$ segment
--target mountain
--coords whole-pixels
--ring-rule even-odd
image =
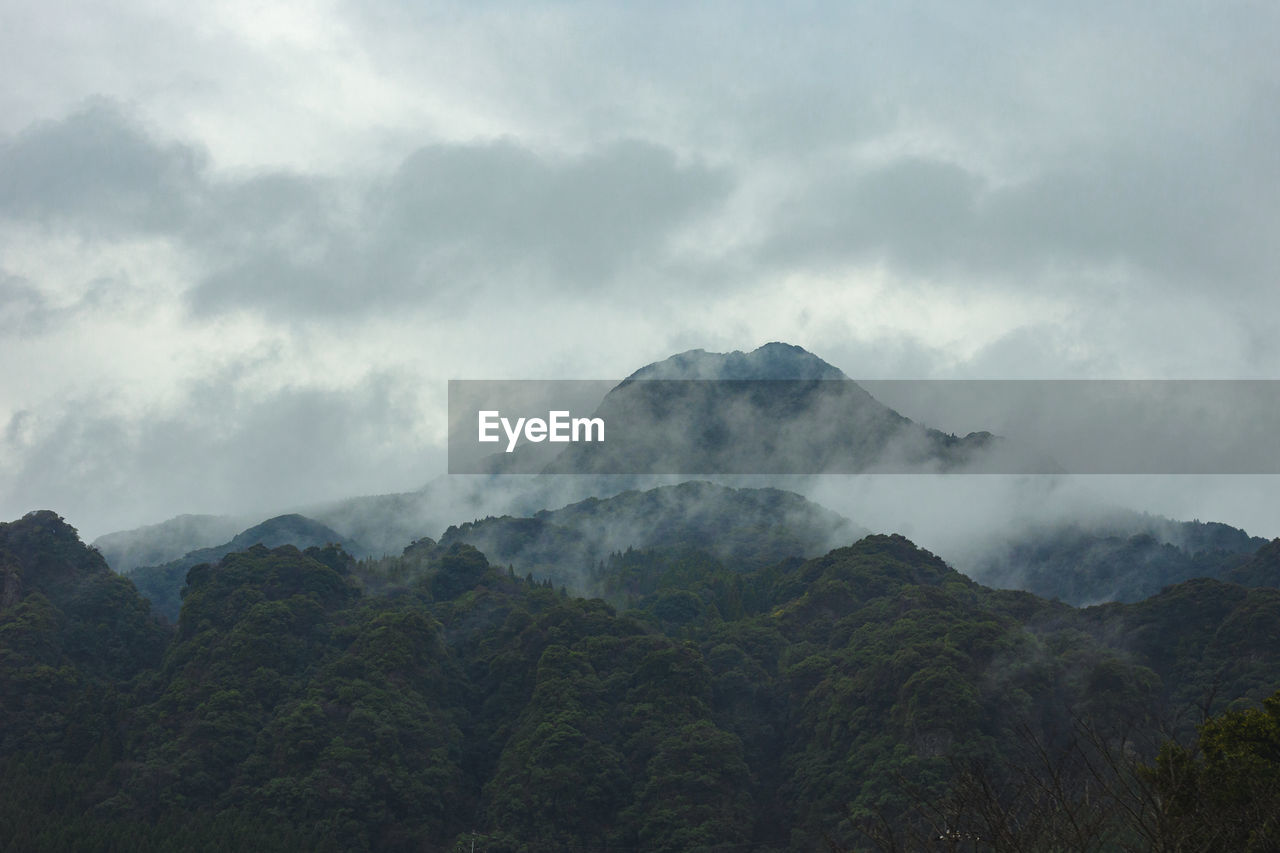
[[[859,470],[879,459],[885,464],[948,470],[1000,465],[1000,453],[1014,452],[1005,441],[982,431],[958,438],[917,424],[875,401],[835,367],[797,346],[771,342],[751,352],[712,353],[695,349],[640,368],[610,392],[600,405],[613,424],[631,421],[636,467],[686,474],[700,469],[795,474],[828,470]],[[412,541],[441,531],[460,517],[532,513],[542,508],[659,485],[664,478],[629,474],[605,476],[501,478],[442,477],[413,492],[358,497],[297,509],[340,533],[360,557],[397,554]],[[104,535],[94,542],[117,572],[169,563],[192,551],[218,546],[244,527],[245,520],[214,516],[180,516],[160,524]],[[547,471],[608,471],[617,458],[580,458],[572,447],[570,454],[554,462]],[[734,450],[747,426],[763,424],[773,450],[763,458]],[[709,420],[697,430],[682,430],[666,416],[673,407],[708,414]],[[490,474],[521,469],[521,451],[493,456]],[[775,394],[761,394],[760,380],[790,380],[774,387]],[[725,412],[750,414],[724,421]],[[608,454],[623,452],[610,439]],[[692,382],[714,378],[730,384]],[[668,446],[674,429],[678,443]]]
[[[797,346],[772,342],[750,352],[713,353],[695,349],[640,368],[608,392],[597,407],[612,423],[633,423],[638,440],[601,446],[573,445],[547,470],[597,471],[631,467],[687,471],[705,469],[782,472],[755,478],[715,475],[727,485],[767,485],[810,494],[816,478],[797,475],[806,470],[850,470],[876,459],[911,470],[998,470],[1006,462],[1017,462],[1019,451],[1007,441],[980,431],[958,438],[918,424],[878,402],[833,365]],[[1025,589],[1078,604],[1142,598],[1173,582],[1200,575],[1226,579],[1236,560],[1264,544],[1229,526],[1137,523],[1117,509],[1114,523],[1040,525],[957,562],[964,571],[990,585]],[[359,497],[306,508],[302,513],[331,528],[356,557],[399,554],[411,542],[440,533],[461,519],[512,516],[501,524],[535,537],[568,536],[537,515],[546,508],[684,481],[686,475],[535,475],[515,477],[496,475],[442,476],[414,492]],[[173,554],[173,548],[192,537],[177,533],[227,521],[181,516],[161,525],[102,537],[98,542],[117,569],[138,557],[125,557],[124,542],[134,554],[170,554],[153,565],[172,562],[195,547]],[[535,545],[521,556],[502,543],[486,542],[498,561],[520,564],[527,572],[556,562],[557,582],[574,583],[580,565],[594,565],[609,554],[594,540],[585,544]],[[495,470],[520,469],[521,447],[513,454],[495,454]],[[227,540],[204,531],[201,549]],[[651,547],[637,538],[618,547]],[[175,613],[177,600],[170,599],[164,610]],[[561,558],[575,566],[571,573],[559,565]]]
[[[36,511],[10,523],[0,523],[0,768],[11,754],[28,754],[42,761],[75,761],[97,747],[122,708],[120,689],[141,673],[159,665],[169,632],[152,614],[150,605],[129,580],[114,574],[99,553],[83,545],[74,529],[52,511]]]
[[[901,536],[873,535],[820,555],[745,569],[706,558],[697,571],[660,548],[617,555],[653,583],[624,610],[515,577],[463,542],[425,543],[399,559],[358,563],[338,549],[252,546],[192,570],[176,629],[134,619],[146,604],[53,514],[36,514],[0,528],[0,559],[19,592],[0,611],[0,842],[3,849],[430,850],[546,851],[584,848],[761,850],[948,849],[947,841],[1000,838],[1001,849],[1102,850],[1109,839],[1128,838],[1135,849],[1169,849],[1178,837],[1216,837],[1218,849],[1272,848],[1271,828],[1221,819],[1238,813],[1274,814],[1278,797],[1269,787],[1234,785],[1227,808],[1202,809],[1177,786],[1200,766],[1208,779],[1271,780],[1280,770],[1261,711],[1247,711],[1280,684],[1280,592],[1208,580],[1180,583],[1148,601],[1084,609],[982,586]],[[84,590],[102,583],[120,592],[116,604],[73,613],[68,607]],[[1199,714],[1218,715],[1201,765],[1192,750]],[[369,595],[371,570],[402,578],[387,594]],[[610,515],[608,506],[567,507],[562,520]],[[659,505],[669,497],[660,491],[627,499]],[[1238,752],[1233,725],[1255,746]],[[140,625],[140,643],[118,644]]]
[[[696,349],[641,368],[608,392],[592,415],[608,424],[608,439],[600,443],[571,443],[542,469],[547,473],[600,474],[820,474],[824,473],[997,471],[1058,470],[1048,460],[1035,460],[1003,439],[983,431],[960,437],[918,424],[879,402],[841,371],[798,346],[775,342],[751,352],[711,353]],[[494,473],[522,470],[518,453],[490,456]]]
[[[558,509],[538,511],[530,517],[493,517],[448,528],[440,540],[442,547],[461,541],[476,547],[496,563],[512,565],[519,575],[529,573],[577,591],[592,591],[592,570],[613,553],[633,549],[700,549],[740,571],[753,570],[786,558],[811,556],[860,537],[866,532],[846,519],[794,493],[773,489],[735,489],[706,482],[693,481],[642,491],[628,491],[606,499],[590,498]]]
[[[849,380],[842,371],[799,346],[778,342],[770,342],[749,353],[735,351],[728,353],[712,353],[702,349],[689,350],[639,368],[624,380],[622,384],[645,380]]]
[[[414,492],[359,496],[299,508],[295,513],[315,520],[332,529],[355,557],[374,557],[399,553],[410,543],[426,535],[436,535],[458,519],[505,513],[530,513],[549,506],[557,506],[594,495],[603,496],[633,488],[642,478],[522,478],[518,484],[485,477],[455,477],[446,475],[436,478]],[[219,546],[252,523],[230,517],[180,516],[159,524],[108,534],[94,541],[113,568],[124,573],[134,565],[157,565],[178,559],[189,552]]]
[[[1248,561],[1234,564],[1224,574],[1223,580],[1248,587],[1271,587],[1280,588],[1280,537],[1261,546]]]
[[[460,518],[479,517],[489,514],[519,511],[521,507],[531,511],[577,499],[593,493],[589,483],[551,483],[531,478],[518,484],[502,483],[484,477],[458,477],[442,475],[413,492],[356,497],[305,508],[303,513],[341,532],[347,540],[360,543],[353,552],[358,556],[379,556],[399,553],[410,543],[424,536],[435,535]]]
[[[1267,540],[1250,536],[1244,531],[1221,523],[1185,522],[1117,510],[1104,519],[1089,522],[1070,522],[1028,527],[1004,542],[991,545],[985,553],[962,564],[968,574],[989,586],[1027,590],[1045,598],[1055,598],[1077,606],[1113,601],[1134,602],[1153,596],[1169,585],[1202,576],[1252,586],[1280,586],[1280,572],[1268,568],[1265,555],[1254,558],[1254,554],[1268,545]]]
[[[319,522],[301,515],[290,514],[275,517],[242,531],[224,544],[192,551],[179,558],[158,565],[138,567],[127,573],[142,594],[150,600],[157,611],[173,621],[177,620],[182,601],[181,592],[185,583],[188,570],[199,564],[216,563],[225,555],[260,544],[269,547],[291,545],[298,548],[343,543],[343,536]]]
[[[155,565],[176,559],[191,551],[212,546],[225,541],[244,528],[244,522],[230,516],[200,515],[178,515],[164,522],[131,530],[111,533],[98,537],[92,544],[103,556],[112,569],[123,574],[139,566]]]

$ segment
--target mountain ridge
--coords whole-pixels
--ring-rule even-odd
[[[540,470],[548,474],[820,474],[824,473],[996,471],[1007,465],[1025,472],[1028,461],[1059,471],[1049,459],[1036,461],[1004,439],[984,430],[957,437],[915,422],[882,403],[838,369],[799,346],[774,341],[749,352],[714,353],[695,349],[644,366],[609,391],[592,414],[610,424],[610,437],[605,443],[571,443]],[[523,470],[514,453],[489,456],[494,473]]]
[[[344,541],[340,534],[318,521],[299,514],[293,513],[270,518],[242,531],[223,544],[191,551],[176,559],[155,566],[139,566],[126,573],[142,593],[150,599],[159,613],[176,622],[181,604],[181,595],[187,571],[200,564],[216,563],[228,554],[243,551],[255,545],[263,545],[270,548],[289,545],[302,549],[313,546],[340,544]]]
[[[339,549],[251,546],[191,572],[177,629],[119,619],[119,613],[146,614],[145,602],[54,514],[34,514],[0,528],[0,556],[32,580],[45,573],[65,587],[51,598],[32,586],[0,613],[0,847],[35,850],[76,848],[90,840],[129,849],[452,850],[482,836],[487,849],[509,851],[601,846],[679,850],[715,843],[781,852],[855,848],[875,828],[937,840],[936,805],[951,808],[958,832],[983,833],[988,817],[1012,828],[1011,849],[1091,849],[1068,824],[1020,821],[1030,806],[1089,816],[1091,832],[1104,839],[1138,832],[1133,809],[1180,802],[1174,786],[1141,789],[1132,800],[1111,779],[1165,781],[1171,756],[1195,735],[1193,710],[1212,715],[1267,699],[1280,677],[1280,592],[1203,579],[1178,584],[1148,601],[1083,609],[983,587],[902,535],[874,534],[817,556],[740,571],[702,555],[631,551],[625,569],[649,580],[622,609],[519,578],[460,541],[387,561],[356,562]],[[1250,777],[1280,766],[1261,748],[1229,766]],[[973,780],[987,791],[980,813],[951,806],[972,803]],[[1028,804],[1025,784],[1051,790],[1053,799]],[[371,573],[383,573],[384,593],[372,594]],[[1253,792],[1264,813],[1277,798]]]
[[[492,517],[449,527],[438,542],[443,548],[460,541],[478,548],[496,563],[512,565],[521,575],[530,573],[584,593],[591,593],[590,570],[612,553],[632,548],[647,549],[673,547],[701,549],[745,571],[789,557],[807,557],[866,534],[867,530],[798,494],[778,489],[736,489],[703,481],[688,481],[641,491],[629,490],[607,498],[589,498],[555,509],[543,509],[527,517]]]

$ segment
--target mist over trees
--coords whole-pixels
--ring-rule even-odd
[[[645,849],[700,850],[952,849],[958,841],[995,851],[1071,844],[1071,814],[1091,814],[1093,849],[1158,849],[1177,834],[1204,839],[1201,849],[1267,849],[1275,828],[1254,818],[1275,813],[1274,692],[1280,677],[1280,591],[1207,580],[1179,584],[1146,601],[1080,610],[1026,593],[982,587],[900,536],[870,536],[821,556],[748,567],[679,538],[608,555],[591,570],[603,598],[580,598],[544,579],[490,561],[468,543],[420,540],[396,558],[356,560],[337,547],[251,547],[188,570],[178,624],[166,628],[150,614],[149,604],[53,513],[35,513],[0,528],[4,572],[0,842],[7,849],[455,850]]]

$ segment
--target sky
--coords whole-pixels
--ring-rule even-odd
[[[1280,8],[1272,3],[950,3],[266,2],[0,2],[0,518],[50,507],[90,537],[188,512],[263,511],[352,495],[412,490],[444,472],[447,379],[614,379],[684,349],[746,350],[777,339],[805,347],[856,378],[1279,379],[1280,230]],[[1209,483],[1168,479],[1139,490],[1157,511],[1218,515],[1280,536],[1274,477]]]

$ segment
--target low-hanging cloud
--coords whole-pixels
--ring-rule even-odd
[[[238,387],[247,370],[235,368],[190,384],[172,409],[142,413],[122,411],[109,400],[91,398],[67,400],[57,413],[17,412],[0,431],[5,456],[17,462],[6,471],[0,503],[9,518],[38,507],[53,507],[92,536],[117,527],[188,511],[253,513],[397,487],[415,488],[428,480],[442,465],[424,428],[419,388],[411,378],[384,372],[371,374],[352,387],[287,387],[256,393]]]

